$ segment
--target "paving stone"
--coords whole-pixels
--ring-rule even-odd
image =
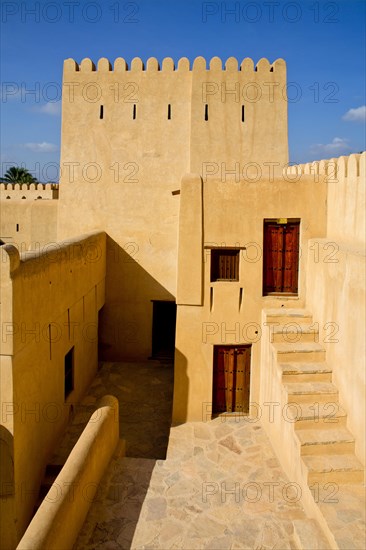
[[[81,406],[75,410],[74,423],[70,425],[63,441],[54,459],[67,456],[80,434],[99,396],[110,393],[116,395],[120,403],[120,435],[126,442],[126,457],[113,458],[101,482],[97,500],[92,505],[73,550],[109,550],[116,549],[149,550],[297,550],[293,522],[300,521],[305,533],[312,525],[290,488],[284,497],[283,488],[289,481],[280,466],[269,441],[259,421],[251,422],[245,417],[224,416],[203,423],[195,422],[183,424],[170,428],[172,400],[173,369],[155,362],[151,376],[152,363],[104,363]],[[363,519],[359,511],[365,497],[358,489],[345,487],[338,492],[339,505],[321,503],[337,536],[339,549],[365,549]],[[271,482],[277,482],[272,498],[268,486]]]

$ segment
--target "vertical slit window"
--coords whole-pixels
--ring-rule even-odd
[[[242,105],[242,112],[241,117],[243,123],[245,120],[245,107],[246,106]]]
[[[74,348],[73,346],[65,356],[64,365],[64,395],[65,401],[68,396],[74,389]]]
[[[168,104],[168,120],[171,120],[171,104]]]
[[[17,222],[16,227],[16,232],[19,232],[19,225]]]
[[[99,118],[102,119],[103,119],[104,115],[104,107],[102,104],[100,107],[100,114]]]
[[[208,104],[205,104],[205,121],[208,121]]]
[[[134,104],[133,107],[133,120],[137,119],[136,118],[136,104]]]

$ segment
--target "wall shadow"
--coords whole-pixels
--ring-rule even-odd
[[[74,550],[82,550],[86,548],[131,548],[134,535],[144,501],[149,488],[150,482],[156,462],[155,460],[142,459],[114,458],[111,462],[100,484],[97,494],[73,549]]]
[[[173,385],[174,373],[172,364],[162,363],[158,361],[144,362],[111,362],[104,363],[98,373],[98,384],[96,388],[98,393],[111,394],[118,398],[119,405],[120,438],[126,441],[126,457],[157,459],[165,459],[167,450],[172,417]]]
[[[142,267],[139,256],[139,246],[137,242],[126,243],[123,248],[107,235],[106,250],[106,267],[105,304],[100,313],[99,326],[99,360],[106,361],[142,360],[149,358],[152,352],[152,328],[153,300],[175,301],[175,297]]]
[[[187,422],[188,410],[189,380],[187,373],[187,359],[176,347],[175,351],[174,366],[174,384],[173,403],[172,426],[177,426]]]

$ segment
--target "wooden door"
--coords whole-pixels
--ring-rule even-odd
[[[249,414],[250,367],[251,345],[244,345],[242,346],[214,346],[214,353],[213,388],[213,413],[216,414],[227,412],[238,412],[244,414]]]
[[[263,294],[276,293],[283,293],[296,294],[298,290],[298,273],[299,251],[299,222],[291,222],[282,224],[274,222],[265,222],[264,227],[263,268]]]

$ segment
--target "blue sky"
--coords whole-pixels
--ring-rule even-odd
[[[86,56],[96,62],[101,56],[113,60],[123,56],[129,63],[135,55],[145,60],[152,56],[159,58],[172,57],[176,61],[184,55],[192,60],[199,55],[208,58],[218,56],[225,60],[232,55],[239,60],[249,56],[256,62],[264,56],[272,62],[281,56],[287,63],[288,82],[293,83],[289,89],[289,142],[291,162],[304,162],[363,151],[365,146],[365,2],[348,0],[335,2],[263,0],[258,1],[140,0],[129,1],[107,0],[103,2],[77,0],[27,2],[1,0],[1,174],[12,164],[26,166],[40,181],[57,180],[60,142],[60,100],[63,60],[70,56],[79,62]]]

